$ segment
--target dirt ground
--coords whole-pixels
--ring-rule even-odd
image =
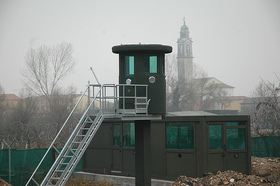
[[[262,158],[252,157],[252,175],[247,175],[234,171],[229,170],[222,172],[218,171],[216,175],[209,175],[205,177],[201,178],[192,178],[184,176],[178,177],[176,181],[171,186],[186,186],[197,185],[201,186],[208,185],[234,185],[238,186],[257,185],[275,185],[280,186],[280,158]]]
[[[249,186],[250,185],[265,185],[280,186],[280,158],[260,158],[252,157],[252,175],[247,175],[234,171],[229,170],[222,172],[219,171],[216,175],[209,175],[205,177],[201,178],[194,178],[183,176],[178,177],[177,180],[170,186],[190,186],[219,185]],[[70,179],[66,185],[73,186],[78,185],[107,186],[111,186],[115,184],[110,183],[105,180],[100,183],[94,183],[90,181],[86,180],[78,179]],[[0,186],[6,186],[10,185],[0,179]]]
[[[0,179],[0,186],[12,186],[4,180],[1,179],[1,176]]]

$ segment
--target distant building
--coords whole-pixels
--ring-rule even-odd
[[[89,99],[89,97],[85,95],[81,100],[76,110],[83,112],[86,110],[89,105],[89,104],[93,99],[91,96]],[[75,95],[73,99],[73,103],[76,104],[79,100],[81,98],[82,94],[75,94]],[[100,102],[101,101],[97,100],[93,103],[95,104],[91,107],[96,108],[100,108]]]
[[[49,103],[45,96],[37,96],[35,97],[34,98],[35,104],[39,113],[43,113],[46,112],[49,107]],[[72,102],[73,103],[68,106],[72,107],[69,109],[72,109],[74,105],[78,102],[81,96],[81,94],[74,94],[72,95],[62,95],[58,96],[58,98],[60,101],[64,100],[68,100]],[[92,98],[89,99],[88,96],[84,96],[80,101],[79,105],[77,106],[76,111],[84,112],[85,110],[88,106],[90,101],[92,101]],[[99,107],[99,101],[96,101],[94,107]]]
[[[180,32],[180,36],[177,41],[177,46],[178,50],[177,53],[178,75],[178,80],[184,83],[191,79],[193,79],[193,81],[196,85],[197,88],[201,89],[199,95],[197,95],[197,102],[199,102],[207,99],[208,103],[207,109],[214,110],[235,110],[240,113],[241,109],[240,103],[242,103],[246,97],[239,96],[234,97],[234,87],[227,84],[221,81],[214,77],[198,78],[194,80],[193,71],[193,56],[192,45],[193,41],[189,36],[189,29],[186,25],[184,19],[184,23],[181,27]],[[200,108],[199,106],[198,108],[194,108],[194,110],[199,110]]]
[[[250,98],[243,96],[230,96],[226,97],[222,97],[221,101],[222,105],[221,109],[222,108],[224,110],[237,110],[239,114],[240,113],[242,108],[242,103],[245,103],[243,102],[247,100]]]
[[[3,107],[10,108],[16,108],[20,102],[21,100],[21,98],[20,98],[14,94],[2,94],[1,99],[3,99]]]
[[[47,98],[46,100],[45,96],[37,96],[33,98],[34,102],[35,102],[36,108],[38,112],[39,113],[43,113],[47,111],[48,105]]]
[[[220,92],[222,97],[233,96],[234,96],[234,87],[226,84],[219,80],[214,77],[208,77],[206,78],[201,78],[195,79],[195,83],[199,86],[204,87],[208,87],[212,86],[212,87],[210,91],[216,91],[216,93],[218,93]],[[207,93],[206,90],[201,90],[202,93]]]

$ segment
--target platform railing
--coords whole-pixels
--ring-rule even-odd
[[[108,117],[113,115],[117,116],[128,115],[148,115],[148,107],[149,103],[148,96],[148,85],[132,84],[126,85],[128,84],[103,84],[101,90],[101,94],[95,98],[98,100],[98,105],[94,105],[90,111],[92,114],[97,113],[98,110],[101,109],[104,115]],[[100,88],[100,85],[90,84],[89,86],[92,90],[94,96],[94,90]],[[91,98],[89,95],[89,103]],[[87,91],[90,92],[92,91]]]

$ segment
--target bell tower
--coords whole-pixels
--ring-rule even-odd
[[[184,24],[185,25],[181,26],[180,33],[180,38],[178,38],[177,45],[178,50],[177,54],[178,72],[178,79],[183,81],[185,82],[193,77],[193,62],[192,43],[193,42],[192,40],[189,36],[189,28],[186,26],[185,21],[185,17],[184,19]]]

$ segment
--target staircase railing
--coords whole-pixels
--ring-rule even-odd
[[[148,114],[148,105],[150,100],[147,99],[148,95],[147,89],[147,85],[122,85],[106,84],[102,85],[98,84],[89,84],[70,113],[69,115],[49,147],[42,159],[26,184],[27,186],[32,180],[36,185],[40,185],[50,184],[50,179],[59,179],[58,184],[62,183],[64,185],[74,169],[87,147],[93,137],[97,131],[102,122],[105,117],[120,117],[124,115],[129,115]],[[59,155],[44,179],[40,184],[34,178],[34,177],[48,154],[53,147]],[[74,150],[79,153],[76,155],[73,148],[75,143],[74,138],[81,135],[77,132],[87,124],[85,122],[88,118],[93,127],[90,132],[83,141],[79,142],[78,151]],[[56,144],[61,143],[60,139],[64,129],[73,123],[69,122],[72,117],[74,119],[75,127],[67,141],[60,152]],[[59,168],[64,160],[58,159],[67,154],[72,153],[77,157],[70,160],[73,162],[67,162],[68,170],[59,175],[62,179],[55,177],[55,171],[60,172]],[[82,103],[84,103],[87,95],[87,107],[83,111],[79,111],[84,107]],[[81,117],[77,118],[79,113],[83,113]],[[91,117],[95,117],[95,121],[91,121]]]
[[[85,97],[87,92],[89,91],[91,86],[94,86],[92,85],[88,85],[86,89],[81,96],[72,110],[64,123],[61,128],[52,142],[44,155],[36,168],[32,174],[30,178],[26,184],[27,186],[31,181],[31,180],[37,185],[39,185],[38,181],[35,180],[34,177],[40,167],[48,154],[52,148],[59,152],[58,149],[55,144],[56,144],[59,138],[62,134],[62,132],[65,128],[69,126],[71,127],[71,123],[69,122],[71,118],[71,117],[78,123],[80,123],[83,119],[85,116],[94,105],[94,104],[98,97],[100,97],[102,86],[100,85],[95,85],[100,87],[98,91],[97,91],[95,95],[94,92],[88,97],[92,99],[90,102],[83,113],[82,117],[79,118],[81,119],[77,119],[77,116],[75,116],[75,111],[79,110],[77,109],[82,109],[83,106],[82,101]],[[72,133],[68,140],[69,141],[74,134]],[[75,128],[79,126],[78,125],[77,123]]]

